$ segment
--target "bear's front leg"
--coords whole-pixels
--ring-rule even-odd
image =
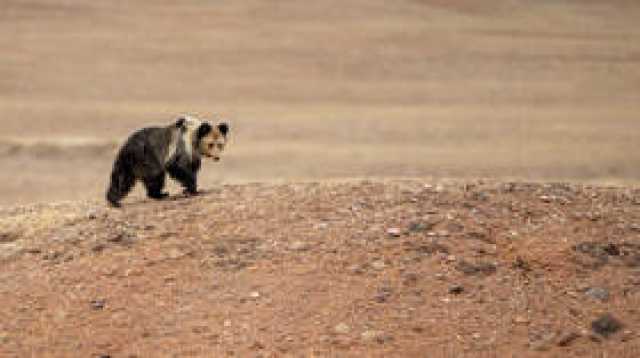
[[[171,177],[180,182],[184,189],[184,193],[190,195],[197,195],[197,173],[178,165],[173,165],[168,168],[168,171]]]

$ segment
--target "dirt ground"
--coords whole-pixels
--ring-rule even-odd
[[[640,357],[640,150],[640,31],[640,3],[634,0],[474,1],[470,0],[166,1],[3,0],[0,9],[0,357],[8,357],[452,357]],[[204,163],[200,177],[201,196],[190,198],[176,196],[180,189],[170,182],[171,199],[159,202],[146,200],[139,186],[119,210],[106,207],[103,198],[116,148],[130,132],[143,126],[168,123],[183,112],[232,123],[230,141],[221,163]]]
[[[512,1],[374,0],[277,1],[91,1],[4,0],[0,10],[0,123],[0,204],[102,198],[115,148],[133,129],[152,124],[164,124],[183,112],[230,119],[233,138],[225,161],[205,168],[202,179],[207,188],[223,183],[310,181],[351,178],[462,177],[633,184],[639,181],[640,37],[637,30],[640,3],[630,0],[596,1]]]
[[[289,357],[508,357],[548,356],[553,357],[637,357],[640,350],[640,244],[640,190],[555,184],[460,182],[437,183],[414,181],[227,185],[194,198],[174,197],[161,203],[128,199],[123,210],[108,209],[100,202],[30,205],[1,211],[0,332],[0,355],[4,357],[106,357],[184,357],[188,356]]]

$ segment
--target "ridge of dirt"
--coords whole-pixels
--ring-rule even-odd
[[[431,183],[415,180],[371,182],[225,185],[192,198],[174,197],[164,201],[126,201],[122,210],[111,209],[98,202],[73,202],[0,208],[0,356],[98,356],[106,357],[191,356],[432,356],[592,356],[605,352],[612,356],[638,356],[640,327],[638,300],[640,296],[640,189],[564,184],[505,183],[482,181]]]

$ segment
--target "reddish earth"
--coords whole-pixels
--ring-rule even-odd
[[[359,182],[224,186],[193,198],[176,197],[162,202],[127,200],[122,210],[111,209],[96,201],[11,207],[0,210],[0,339],[1,357],[34,357],[105,356],[115,357],[188,356],[356,356],[559,356],[638,356],[640,327],[640,189],[567,185],[481,182],[426,184],[420,181]],[[607,314],[612,318],[593,327],[593,322]]]

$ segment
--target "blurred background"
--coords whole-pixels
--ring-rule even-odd
[[[494,178],[508,180],[570,181],[611,184],[637,184],[640,180],[640,2],[633,0],[502,0],[434,0],[212,1],[201,0],[167,1],[2,0],[0,14],[0,204],[86,199],[102,200],[116,149],[132,131],[147,125],[165,125],[182,113],[231,122],[233,136],[221,163],[203,163],[200,188],[212,188],[222,183],[275,182],[361,178]],[[139,186],[135,195],[143,196]]]

